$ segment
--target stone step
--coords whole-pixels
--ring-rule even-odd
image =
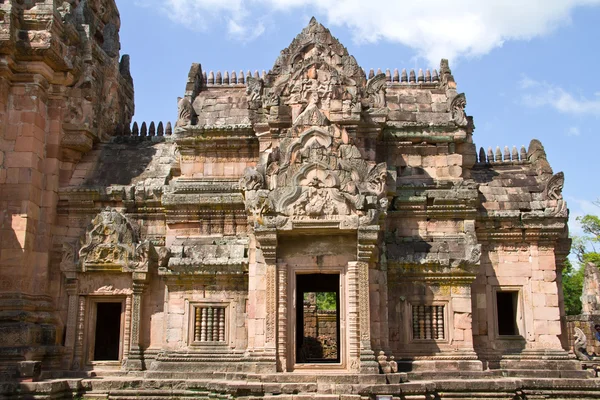
[[[322,373],[317,374],[305,373],[280,373],[271,375],[265,374],[261,375],[255,374],[248,374],[248,380],[255,380],[267,383],[311,383],[334,384],[384,384],[387,382],[386,375],[380,374],[356,374]],[[392,375],[400,381],[406,381],[406,374],[401,373]]]
[[[246,373],[224,372],[211,372],[179,371],[146,371],[144,374],[144,378],[149,379],[194,379],[201,380],[205,379],[210,380],[234,380],[238,381],[243,380],[249,380]]]
[[[443,379],[490,379],[503,377],[501,370],[489,370],[487,371],[449,371],[445,372],[441,371],[437,372],[428,371],[420,372],[408,372],[407,375],[408,381],[418,381],[429,380],[433,381]]]
[[[509,377],[536,378],[552,378],[575,379],[595,378],[595,375],[594,371],[588,370],[532,370],[512,369],[510,370],[502,370],[502,376]]]
[[[252,397],[248,400],[260,400],[264,399],[279,400],[316,400],[314,399],[323,400],[357,400],[361,399],[361,395],[348,395],[326,394],[300,394],[296,395],[267,395],[260,397]]]

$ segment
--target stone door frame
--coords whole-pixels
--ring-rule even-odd
[[[289,266],[287,269],[287,294],[286,314],[288,323],[286,328],[280,325],[280,329],[287,329],[286,333],[287,341],[285,344],[287,365],[286,368],[288,372],[298,371],[333,370],[347,370],[349,357],[349,326],[347,317],[349,314],[349,303],[348,266],[342,266],[329,267],[307,266]],[[340,305],[339,318],[339,339],[338,348],[340,359],[340,363],[296,363],[296,275],[300,274],[339,274]]]
[[[88,313],[86,313],[84,347],[84,365],[95,368],[99,366],[114,367],[120,367],[125,357],[126,349],[126,331],[127,310],[126,306],[127,300],[127,296],[115,295],[92,295],[86,296],[87,307]],[[110,361],[106,360],[102,361],[98,361],[94,360],[95,340],[97,317],[97,303],[121,303],[120,339],[119,342],[119,356],[118,360]]]

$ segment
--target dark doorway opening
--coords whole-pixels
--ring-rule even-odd
[[[296,363],[340,363],[340,274],[297,274],[296,279]]]
[[[519,335],[517,319],[518,303],[518,291],[496,291],[496,297],[498,331],[498,335]]]
[[[119,361],[122,303],[97,302],[97,304],[94,352],[94,361]]]

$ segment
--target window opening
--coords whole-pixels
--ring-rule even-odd
[[[412,305],[413,339],[422,340],[435,340],[444,339],[445,332],[444,325],[444,306]]]
[[[193,338],[194,344],[226,344],[226,305],[199,305],[194,307],[194,331]]]
[[[497,317],[498,335],[519,335],[517,319],[518,309],[518,291],[497,291],[496,294]]]

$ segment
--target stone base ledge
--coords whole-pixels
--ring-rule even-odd
[[[482,399],[489,398],[502,398],[523,399],[527,398],[568,399],[597,398],[600,390],[600,379],[569,379],[489,377],[482,379],[437,379],[399,383],[349,383],[345,380],[319,383],[317,375],[314,382],[292,382],[278,383],[232,379],[195,380],[191,379],[164,380],[156,379],[104,379],[58,380],[45,382],[9,383],[0,383],[0,397],[12,398],[17,393],[24,398],[49,399],[72,398],[79,397],[103,399],[109,398],[114,399],[201,398],[229,399],[234,398],[243,398],[247,400],[262,399],[266,397],[279,399],[348,399],[359,394],[363,398],[373,398],[377,395],[390,395],[400,398],[429,399],[440,398]]]

